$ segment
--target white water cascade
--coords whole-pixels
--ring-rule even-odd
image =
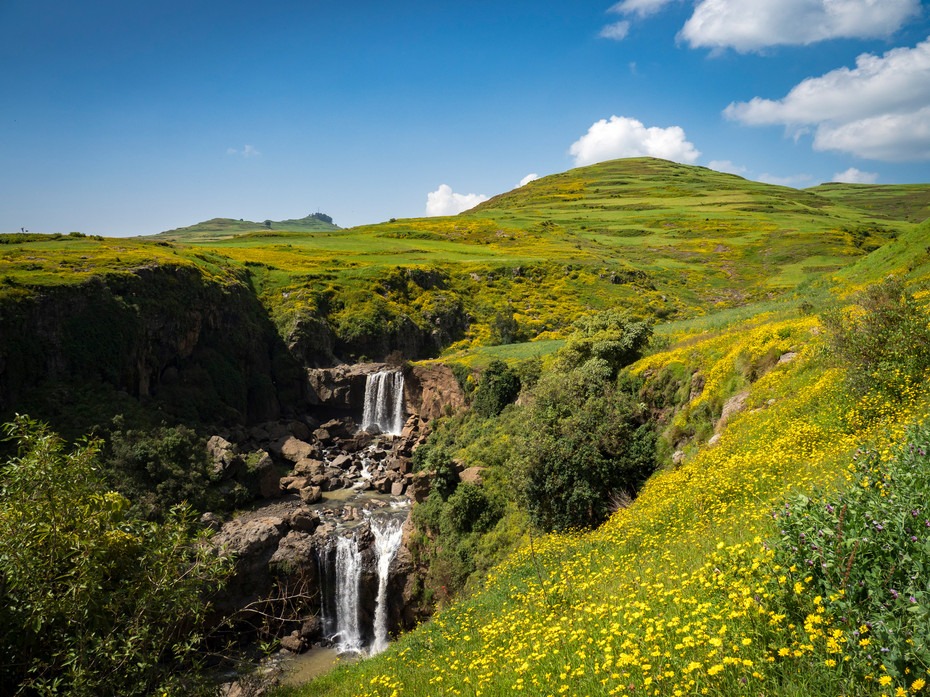
[[[393,435],[400,435],[404,424],[404,380],[403,373],[399,371],[380,371],[367,376],[363,415],[361,429]]]
[[[372,517],[369,521],[375,540],[375,550],[377,557],[378,587],[375,611],[374,628],[374,638],[369,651],[370,656],[384,651],[388,646],[387,607],[387,588],[389,577],[389,568],[399,549],[402,539],[402,525],[403,521],[384,517],[376,518]]]
[[[362,567],[360,551],[356,539],[342,536],[336,539],[335,579],[336,607],[335,623],[337,647],[340,652],[360,652],[362,648],[362,640],[359,622],[359,607],[360,585]]]

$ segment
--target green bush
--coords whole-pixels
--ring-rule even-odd
[[[161,519],[176,504],[187,503],[199,512],[224,509],[224,503],[213,484],[210,464],[204,440],[192,430],[182,425],[145,430],[124,429],[122,419],[118,418],[113,421],[113,428],[108,435],[103,464],[109,485],[130,500],[134,513],[151,520]]]
[[[514,401],[519,394],[521,386],[517,372],[509,368],[503,361],[494,360],[487,367],[482,374],[474,395],[472,406],[477,413],[486,418],[498,415],[506,405]]]
[[[90,697],[163,694],[206,694],[212,691],[201,661],[199,627],[209,609],[205,597],[219,586],[230,570],[229,560],[217,558],[209,545],[201,545],[188,508],[174,508],[160,525],[131,518],[127,499],[107,489],[101,475],[97,444],[85,441],[67,453],[61,440],[42,425],[20,416],[4,430],[19,441],[20,455],[0,466],[0,653],[0,684],[5,695],[73,695]]]
[[[906,386],[921,383],[930,362],[930,318],[925,311],[906,290],[902,279],[890,276],[880,283],[870,286],[856,296],[853,307],[848,310],[834,306],[819,316],[826,331],[831,352],[845,369],[847,384],[854,393],[861,394],[877,390],[894,397],[900,397]]]
[[[826,616],[845,633],[842,649],[853,660],[842,663],[853,683],[884,670],[898,683],[905,685],[916,676],[925,675],[930,664],[930,589],[927,582],[930,559],[927,531],[930,525],[930,427],[927,423],[913,429],[889,458],[873,451],[857,451],[859,481],[843,493],[798,497],[774,514],[781,535],[772,546],[775,569],[769,590],[786,607],[792,621],[800,625],[811,608],[802,606],[803,598],[820,596]],[[807,589],[802,596],[795,592],[797,582]]]
[[[522,474],[522,487],[527,508],[534,523],[545,530],[592,527],[599,524],[608,517],[611,496],[635,492],[656,466],[656,435],[627,383],[619,387],[607,378],[611,368],[601,359],[591,359],[580,368],[568,373],[551,372],[545,375],[531,395],[531,406],[525,422],[526,439],[517,456]]]
[[[573,323],[574,330],[563,349],[559,352],[557,364],[563,370],[573,369],[594,358],[604,361],[609,368],[612,375],[616,375],[620,369],[638,359],[649,344],[653,332],[649,323],[634,316],[625,310],[611,309],[604,311],[582,316]]]

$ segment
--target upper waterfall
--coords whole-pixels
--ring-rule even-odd
[[[381,371],[367,376],[363,415],[361,429],[368,431],[376,431],[391,435],[401,435],[404,423],[404,379],[402,371]]]

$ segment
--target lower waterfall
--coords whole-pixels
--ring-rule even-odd
[[[385,650],[389,643],[389,616],[391,601],[388,591],[391,565],[397,555],[403,536],[402,528],[404,519],[395,514],[367,515],[367,525],[373,535],[369,538],[364,531],[364,525],[355,528],[354,535],[343,531],[329,541],[320,558],[321,618],[324,635],[340,653],[364,653],[374,655]],[[359,541],[367,539],[370,546],[360,549]]]
[[[340,652],[361,652],[362,642],[359,617],[359,601],[362,564],[358,544],[355,539],[343,536],[338,538],[336,542],[335,577],[336,611],[334,640]]]
[[[387,589],[390,565],[397,553],[402,539],[402,521],[385,518],[371,518],[370,523],[375,539],[375,549],[377,556],[378,584],[374,624],[374,640],[368,652],[372,655],[385,651],[388,645],[387,610]]]
[[[401,435],[404,423],[404,380],[403,373],[399,371],[381,371],[367,376],[365,396],[361,429],[366,431],[377,432],[393,435]]]

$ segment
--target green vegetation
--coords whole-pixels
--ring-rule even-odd
[[[199,627],[209,609],[204,597],[218,587],[230,569],[229,562],[201,543],[188,509],[179,507],[165,513],[162,523],[142,522],[131,515],[127,498],[108,490],[99,471],[98,444],[84,443],[68,453],[62,441],[43,426],[21,417],[5,427],[6,434],[17,439],[21,454],[5,463],[0,472],[0,639],[3,657],[0,674],[5,693],[20,695],[100,695],[209,694],[211,684],[204,673]]]
[[[191,425],[273,419],[301,410],[301,368],[390,355],[448,361],[473,408],[436,421],[428,442],[414,452],[414,468],[435,473],[434,491],[414,509],[410,551],[425,575],[418,590],[443,610],[383,655],[309,684],[299,694],[654,694],[913,694],[922,691],[928,676],[923,539],[915,527],[926,494],[928,326],[930,263],[930,186],[870,187],[831,184],[800,191],[646,157],[598,164],[537,180],[455,217],[411,219],[341,230],[321,219],[277,223],[216,220],[149,239],[115,240],[68,236],[0,235],[0,407],[58,415],[69,435],[124,414],[113,426],[102,463],[92,447],[67,456],[60,443],[12,461],[0,483],[27,505],[2,504],[0,558],[18,560],[0,579],[4,640],[12,645],[15,627],[26,626],[23,658],[2,667],[4,681],[38,693],[58,674],[62,693],[113,660],[113,684],[129,693],[169,685],[169,665],[197,663],[174,605],[195,592],[140,577],[120,566],[151,558],[154,570],[200,569],[207,586],[221,569],[202,565],[188,523],[170,510],[177,501],[213,508],[216,484]],[[112,644],[125,609],[141,623],[126,628],[144,658],[127,668],[127,648]],[[75,590],[56,585],[87,574],[84,552],[100,573]],[[177,559],[168,563],[163,534],[179,541]],[[64,534],[42,551],[52,517]],[[82,634],[74,611],[101,621]],[[44,441],[21,421],[24,443]],[[48,650],[46,628],[65,638]],[[39,522],[30,528],[24,511],[35,508]],[[155,596],[165,615],[146,614]],[[197,689],[179,678],[172,690]],[[56,591],[39,599],[42,583]]]

